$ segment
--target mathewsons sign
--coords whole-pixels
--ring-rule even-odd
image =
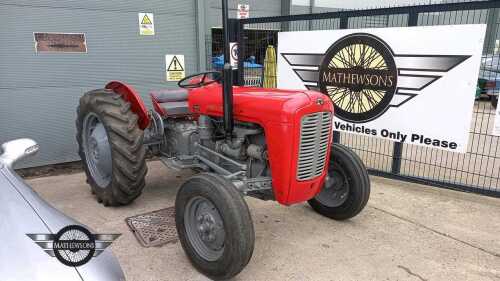
[[[460,152],[466,151],[486,25],[464,25],[343,30],[280,32],[278,36],[278,88],[307,89],[320,91],[330,97],[335,107],[334,130],[366,135],[390,140]]]

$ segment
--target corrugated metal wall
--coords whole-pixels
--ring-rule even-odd
[[[114,0],[56,1],[0,0],[0,143],[14,138],[29,137],[35,139],[41,146],[40,154],[31,160],[20,163],[19,168],[78,160],[74,124],[76,107],[83,92],[96,88],[102,88],[108,80],[121,80],[132,84],[146,99],[149,90],[155,88],[174,87],[175,83],[165,83],[165,54],[185,54],[187,74],[198,71],[198,55],[196,42],[196,14],[195,1],[181,0],[156,0],[150,1]],[[53,32],[86,33],[88,54],[35,54],[33,32]],[[138,23],[138,12],[154,12],[155,36],[139,36]],[[149,98],[144,100],[149,104]]]

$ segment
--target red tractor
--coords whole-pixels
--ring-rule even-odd
[[[139,196],[145,184],[147,150],[158,156],[165,165],[173,169],[190,169],[200,172],[187,180],[178,191],[175,204],[177,232],[183,248],[193,265],[203,274],[216,279],[226,279],[236,275],[249,263],[254,247],[254,230],[251,216],[243,196],[250,196],[266,200],[275,200],[284,205],[308,202],[315,211],[330,218],[342,220],[355,216],[363,209],[369,199],[370,185],[367,170],[359,157],[344,145],[332,144],[333,105],[329,97],[319,92],[299,90],[282,90],[233,86],[228,47],[226,43],[224,72],[207,72],[189,76],[178,82],[181,89],[153,91],[151,95],[153,110],[148,111],[137,93],[127,84],[114,81],[107,84],[105,88],[88,92],[80,99],[76,122],[79,153],[84,163],[87,179],[98,201],[107,206],[127,205]],[[224,30],[227,25],[227,3],[223,0]],[[225,43],[229,37],[225,31]]]

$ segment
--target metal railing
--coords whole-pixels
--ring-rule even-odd
[[[339,142],[352,148],[362,157],[371,174],[401,180],[500,197],[500,137],[491,135],[494,119],[494,110],[489,101],[480,99],[475,101],[468,148],[465,154],[418,146],[358,135],[336,132],[334,138]],[[498,51],[500,39],[498,18],[500,1],[475,1],[453,3],[395,7],[374,9],[339,11],[324,13],[243,19],[236,21],[236,35],[239,45],[239,83],[244,84],[252,74],[241,66],[244,60],[248,55],[261,53],[269,44],[279,48],[276,32],[283,31],[324,30],[382,27],[397,27],[484,23],[488,25],[486,38],[484,44],[484,54],[494,54]],[[257,30],[268,31],[270,35],[250,44],[244,41],[252,39],[245,35],[246,30]],[[498,65],[490,65],[490,71],[500,72]]]

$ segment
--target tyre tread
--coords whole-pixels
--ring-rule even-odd
[[[231,182],[217,175],[209,173],[201,173],[191,177],[183,184],[178,192],[176,200],[176,221],[177,229],[181,243],[192,264],[202,273],[214,279],[221,280],[228,279],[238,274],[249,262],[253,253],[255,236],[252,219],[247,204]],[[226,216],[236,219],[229,229],[235,237],[238,237],[237,242],[232,244],[231,260],[229,264],[222,262],[217,262],[210,263],[201,259],[187,241],[184,229],[183,206],[187,201],[186,197],[201,193],[210,198],[210,194],[217,198],[224,204],[223,211],[219,210],[219,212],[227,212]],[[216,204],[217,208],[221,207]]]
[[[327,217],[338,220],[343,220],[351,218],[360,213],[366,205],[369,199],[370,193],[370,179],[366,168],[362,160],[356,153],[346,146],[339,144],[333,144],[330,153],[330,165],[335,165],[338,160],[337,158],[345,160],[346,167],[354,173],[353,177],[360,180],[359,184],[355,188],[357,193],[355,198],[351,200],[347,199],[341,206],[335,207],[330,207],[322,205],[319,201],[314,198],[308,201],[308,202],[315,211]],[[351,196],[351,189],[348,196]]]
[[[87,181],[90,185],[93,192],[99,202],[106,206],[112,206],[125,205],[130,203],[140,195],[145,185],[145,175],[147,174],[146,153],[143,143],[144,137],[144,133],[139,127],[137,122],[138,116],[131,109],[131,104],[123,100],[121,96],[110,90],[104,89],[98,89],[87,92],[80,98],[79,105],[77,109],[77,118],[76,122],[77,130],[77,140],[79,147],[79,155],[85,164],[85,154],[82,145],[83,121],[85,117],[89,112],[93,112],[99,116],[106,129],[111,147],[112,161],[113,166],[111,183],[108,187],[102,188],[97,185],[93,179],[86,165],[84,167],[87,177]]]

